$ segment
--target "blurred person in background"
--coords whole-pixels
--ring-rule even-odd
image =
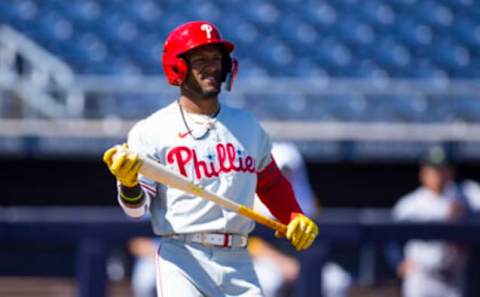
[[[128,250],[133,258],[133,264],[131,274],[131,288],[134,297],[156,297],[156,281],[155,256],[159,246],[160,242],[158,238],[142,237],[135,237],[129,240],[128,245]],[[149,212],[141,220],[149,220],[152,218]]]
[[[480,247],[478,243],[476,243],[468,249],[467,273],[466,280],[466,289],[465,296],[471,297],[475,297],[480,295],[480,283],[478,280],[478,275],[480,275]],[[470,210],[470,223],[480,224],[480,182],[470,179],[464,179],[461,184],[461,188],[469,204]]]
[[[480,220],[480,182],[470,179],[466,179],[461,182],[461,189],[464,196],[467,200],[471,216],[470,218],[474,221],[479,222]]]
[[[403,280],[402,292],[404,297],[458,297],[463,296],[464,287],[466,252],[464,248],[458,244],[437,240],[419,240],[415,239],[407,242],[404,247],[404,257],[398,264],[396,268],[398,274]],[[439,147],[435,147],[428,151],[419,169],[419,178],[421,186],[412,192],[400,198],[393,209],[393,218],[398,221],[423,222],[452,222],[466,219],[469,212],[469,204],[460,187],[454,180],[454,171],[447,159],[445,151]]]
[[[134,258],[134,262],[132,270],[131,281],[131,286],[134,297],[156,297],[155,260],[155,255],[159,244],[158,240],[147,237],[136,237],[129,240],[128,249]]]
[[[300,265],[298,260],[258,237],[252,237],[249,241],[249,249],[254,261],[254,266],[262,286],[267,297],[282,297],[291,295],[292,288],[299,275]],[[298,201],[304,213],[313,218],[318,216],[320,208],[318,200],[312,189],[309,181],[308,174],[304,159],[301,153],[295,144],[288,142],[274,142],[272,148],[272,155],[281,171],[291,183]],[[320,281],[322,281],[323,296],[328,297],[340,297],[347,296],[347,292],[351,285],[351,280],[350,276],[344,269],[334,262],[325,263]],[[254,203],[254,209],[268,216],[272,216],[262,202],[257,198]]]

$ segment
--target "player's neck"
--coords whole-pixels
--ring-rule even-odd
[[[435,185],[423,184],[424,188],[425,188],[432,193],[439,197],[444,193],[446,189],[446,185]]]
[[[219,103],[218,98],[200,99],[193,99],[187,96],[181,95],[179,99],[179,103],[180,103],[182,107],[186,112],[198,114],[211,115],[218,111]]]

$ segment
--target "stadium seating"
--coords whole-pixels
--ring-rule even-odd
[[[392,77],[437,75],[436,71],[424,72],[419,75],[412,74],[421,64],[428,64],[451,77],[475,77],[478,71],[470,71],[479,63],[478,50],[480,35],[474,1],[417,1],[403,0],[381,1],[304,1],[285,0],[213,1],[156,1],[78,0],[65,2],[60,0],[23,0],[0,3],[0,22],[11,25],[36,40],[71,64],[77,73],[117,73],[120,65],[128,64],[140,74],[161,74],[159,59],[162,42],[169,30],[182,22],[198,18],[210,20],[220,25],[226,37],[238,44],[237,54],[264,69],[246,71],[245,75],[267,74],[273,76],[311,76],[310,69],[324,69],[330,76],[337,77],[367,76],[370,71],[356,68],[368,68],[373,64],[382,69],[384,74]],[[309,57],[308,64],[312,64],[307,72],[296,69],[308,63],[298,57]]]
[[[143,75],[162,75],[160,59],[163,41],[170,30],[180,23],[195,19],[206,19],[218,24],[226,37],[238,45],[234,54],[241,60],[240,78],[263,76],[307,78],[314,76],[326,76],[336,78],[446,78],[472,79],[480,77],[480,47],[479,2],[471,0],[416,0],[364,1],[357,0],[341,1],[250,0],[215,1],[141,0],[130,1],[111,0],[21,0],[0,2],[0,22],[13,26],[65,61],[79,74]],[[323,105],[315,116],[322,117],[323,109],[332,111],[326,118],[353,120],[369,119],[388,120],[384,114],[391,114],[394,120],[442,121],[455,118],[467,121],[479,121],[474,116],[476,109],[465,108],[465,102],[475,100],[466,98],[458,102],[451,116],[436,118],[441,112],[429,112],[428,99],[408,98],[389,98],[387,103],[373,106],[368,98],[354,99],[336,98],[335,106]],[[285,113],[301,116],[302,110],[282,111],[271,116],[284,119]],[[260,115],[268,112],[259,110]]]

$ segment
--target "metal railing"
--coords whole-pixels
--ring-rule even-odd
[[[480,96],[477,91],[480,86],[480,81],[394,80],[380,83],[374,80],[319,80],[250,78],[241,80],[237,83],[233,92],[223,94],[223,100],[231,105],[259,111],[259,117],[273,137],[299,141],[347,141],[351,140],[386,141],[478,141],[480,119],[468,122],[453,119],[440,122],[426,122],[411,120],[399,121],[394,119],[382,121],[368,119],[368,112],[365,108],[365,104],[369,104],[370,96],[382,96],[381,100],[388,103],[389,97],[398,96],[424,98],[431,96],[447,96],[443,100],[439,98],[431,99],[431,104],[446,105],[458,95],[480,101]],[[14,134],[31,136],[52,133],[59,135],[102,137],[122,137],[135,121],[172,102],[178,95],[178,89],[168,86],[163,77],[124,77],[76,76],[73,84],[77,90],[82,90],[84,103],[77,104],[78,112],[84,117],[69,116],[69,112],[56,110],[57,116],[46,120],[28,116],[0,121],[0,135]],[[359,113],[365,113],[365,119],[348,118],[344,119],[326,117],[322,112],[326,105],[336,101],[337,96],[349,96],[345,108],[360,109]],[[43,96],[33,93],[29,97],[33,107],[45,108],[47,100]],[[71,92],[72,84],[43,86],[49,92]],[[0,86],[3,91],[22,89],[25,94],[29,90],[21,85]],[[59,131],[56,126],[66,127],[64,131]],[[272,116],[261,114],[268,113],[270,108]],[[275,118],[275,112],[280,112],[280,116]]]
[[[21,33],[3,24],[0,28],[0,91],[5,92],[10,92],[16,100],[22,100],[21,104],[27,105],[19,116],[26,117],[31,116],[31,114],[49,117],[76,117],[81,115],[84,108],[83,93],[76,83],[73,71],[69,66]],[[61,90],[61,92],[52,92],[52,89]]]

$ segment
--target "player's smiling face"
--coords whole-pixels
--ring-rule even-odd
[[[221,85],[222,71],[223,57],[222,53],[217,45],[207,45],[192,50],[187,53],[186,57],[189,63],[191,71],[187,80],[186,83],[191,84],[191,87],[195,88],[199,88],[200,93],[206,98],[215,97],[219,94]]]

